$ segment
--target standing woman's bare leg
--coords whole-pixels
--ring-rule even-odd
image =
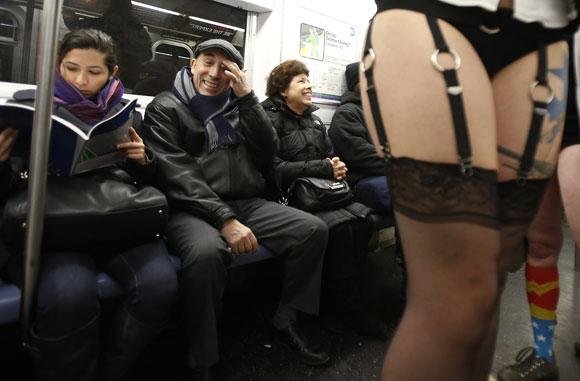
[[[516,180],[530,125],[534,106],[530,99],[530,87],[534,81],[538,70],[538,52],[533,52],[516,61],[501,71],[492,81],[496,108],[498,131],[499,174],[500,202],[500,211],[502,220],[501,253],[501,271],[518,268],[523,262],[525,251],[523,238],[538,208],[548,182],[555,170],[560,150],[567,98],[568,46],[564,40],[547,46],[547,55],[548,83],[553,91],[554,99],[549,103],[542,127],[541,136],[529,178],[525,185],[519,187]],[[537,98],[548,98],[548,94],[539,86],[535,92]]]
[[[560,179],[560,185],[562,198],[565,212],[568,223],[571,229],[572,235],[575,241],[577,250],[580,245],[580,200],[578,196],[580,192],[580,179],[577,174],[580,167],[580,145],[573,145],[563,150],[560,156],[560,164],[558,168],[558,175]],[[576,341],[575,345],[576,355],[580,357],[580,341]],[[580,265],[576,262],[576,266]]]
[[[530,97],[530,86],[534,82],[538,68],[537,51],[518,60],[507,67],[494,78],[493,83],[498,129],[498,151],[500,159],[499,175],[500,179],[500,204],[503,209],[499,213],[503,215],[502,228],[502,248],[499,279],[502,287],[507,269],[515,269],[521,266],[525,254],[524,237],[542,197],[544,186],[553,173],[557,160],[563,126],[566,100],[567,47],[565,43],[555,43],[547,48],[549,73],[548,80],[554,91],[555,99],[548,107],[548,114],[542,127],[542,134],[528,185],[520,188],[515,181],[531,120],[533,106]],[[472,379],[484,379],[491,365],[497,331],[497,318],[489,328],[488,337],[480,355]],[[528,222],[522,221],[523,214],[519,213],[518,208],[528,212]],[[519,221],[511,220],[507,217],[518,215]],[[526,186],[533,189],[526,191]]]
[[[464,177],[459,172],[454,131],[445,82],[441,74],[431,64],[430,57],[435,49],[425,16],[414,11],[392,10],[379,14],[375,19],[371,37],[376,59],[373,67],[381,113],[394,158],[390,180],[394,195],[395,213],[403,244],[408,272],[407,304],[402,320],[388,349],[382,374],[382,380],[467,380],[471,376],[474,363],[496,309],[498,293],[497,267],[500,239],[497,223],[496,175],[497,163],[495,118],[491,85],[479,58],[467,40],[456,30],[445,22],[438,21],[448,45],[457,51],[463,62],[458,74],[461,85],[476,174],[471,178]],[[374,125],[365,93],[366,81],[363,75],[361,82],[367,122],[372,135]],[[482,208],[474,212],[475,205]]]
[[[580,197],[577,196],[580,194],[580,176],[578,176],[578,171],[580,167],[580,145],[574,145],[566,148],[561,152],[559,161],[558,172],[561,194],[566,215],[567,220],[570,226],[572,234],[577,246],[580,247]]]
[[[525,285],[529,302],[534,343],[536,348],[535,356],[522,358],[518,352],[518,361],[499,370],[498,375],[498,380],[507,380],[518,379],[520,373],[526,373],[533,379],[557,375],[557,370],[552,364],[552,346],[554,334],[554,326],[550,329],[556,322],[556,309],[559,293],[559,287],[557,263],[562,243],[561,201],[556,173],[555,172],[548,184],[539,208],[527,232],[528,247],[525,274]],[[523,320],[522,324],[529,324]]]

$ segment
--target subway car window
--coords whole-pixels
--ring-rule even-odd
[[[5,12],[0,12],[0,40],[14,42],[16,39],[16,33],[17,27],[16,22],[12,16],[8,13],[4,11]]]
[[[15,17],[10,13],[8,11],[0,10],[0,81],[11,81],[13,76],[14,51],[18,41],[17,36],[18,28],[18,24]]]
[[[164,39],[160,39],[152,45],[152,59],[144,64],[141,69],[140,80],[133,86],[133,92],[137,94],[154,96],[162,90],[170,87],[173,82],[176,72],[181,68],[190,64],[193,53],[192,48],[185,42]]]
[[[71,30],[83,28],[93,28],[102,30],[111,35],[117,46],[119,63],[119,75],[125,87],[126,93],[145,95],[154,95],[171,87],[175,73],[182,67],[189,64],[195,45],[201,41],[211,38],[220,38],[230,41],[244,55],[246,25],[248,16],[246,11],[208,0],[143,0],[139,1],[123,0],[64,0],[60,30],[60,36]],[[0,80],[16,82],[34,83],[37,30],[43,1],[36,1],[32,25],[26,28],[17,21],[21,19],[23,25],[28,10],[26,1],[3,0],[0,9]],[[17,53],[28,40],[30,51],[30,63],[23,62],[28,58]],[[15,68],[22,68],[24,63],[31,68],[25,73],[15,73]],[[26,36],[24,30],[31,32]]]

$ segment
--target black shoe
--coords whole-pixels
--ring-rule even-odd
[[[299,327],[297,323],[295,322],[285,329],[275,329],[277,338],[283,345],[287,347],[298,357],[300,361],[306,364],[317,366],[326,364],[330,359],[329,355],[323,351],[317,349],[317,345],[309,338],[305,334]]]
[[[344,323],[358,333],[364,335],[376,338],[382,341],[386,341],[391,335],[391,331],[389,328],[381,319],[371,312],[366,310],[361,307],[356,305],[352,305],[345,310],[343,319]]]
[[[576,356],[580,357],[580,342],[576,342],[574,347],[575,347]]]
[[[541,357],[536,357],[536,350],[530,346],[519,351],[516,357],[516,363],[505,367],[498,372],[498,381],[555,381],[559,380],[559,373],[558,368],[555,362],[550,363],[545,359]]]

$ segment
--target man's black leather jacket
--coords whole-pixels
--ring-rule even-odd
[[[157,186],[164,191],[173,209],[190,213],[220,229],[225,221],[237,217],[226,201],[263,197],[265,186],[265,179],[261,169],[271,166],[277,145],[277,137],[271,123],[253,92],[235,100],[237,107],[225,116],[235,127],[239,128],[243,137],[242,143],[236,146],[229,146],[210,153],[206,149],[203,123],[192,114],[188,107],[171,92],[167,91],[160,94],[148,105],[143,123],[143,135],[145,143],[156,153],[158,162],[158,177]]]

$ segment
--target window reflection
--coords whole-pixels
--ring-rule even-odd
[[[16,24],[12,17],[11,17],[5,12],[0,12],[0,40],[15,41],[16,39],[17,26]]]
[[[6,11],[0,11],[0,81],[12,81],[14,53],[14,49],[17,43],[17,28],[18,26],[13,17]]]
[[[60,36],[73,29],[90,27],[103,30],[112,36],[118,45],[121,77],[128,92],[141,94],[154,95],[170,87],[176,72],[183,66],[188,64],[195,45],[201,41],[211,38],[223,38],[233,43],[243,55],[247,15],[246,11],[208,0],[65,0],[62,15]],[[0,0],[0,80],[33,83],[36,63],[39,25],[42,15],[42,0],[35,0],[36,10],[28,10],[26,0]],[[32,25],[25,25],[27,12],[34,12]],[[26,62],[30,56],[29,66]]]
[[[119,74],[128,92],[146,95],[154,95],[171,87],[176,72],[182,67],[189,64],[194,46],[201,41],[211,38],[222,38],[231,42],[243,53],[247,12],[208,0],[143,0],[139,1],[123,0],[65,0],[63,14],[65,26],[69,29],[73,29],[90,27],[100,29],[111,35],[118,45],[120,69]]]
[[[174,81],[175,73],[184,66],[189,65],[191,58],[193,54],[191,49],[186,43],[167,40],[158,40],[153,46],[153,60],[145,64],[142,71],[141,79],[133,89],[134,93],[145,95],[156,95],[161,90],[170,89]]]
[[[0,45],[0,81],[10,81],[12,78],[12,70],[13,52],[13,48],[10,46],[6,46]]]
[[[139,81],[142,65],[151,59],[152,55],[151,47],[152,43],[148,32],[134,12],[131,0],[101,0],[102,15],[97,17],[90,16],[67,9],[63,13],[64,23],[68,29],[73,30],[88,28],[99,29],[110,35],[118,46],[119,75],[125,87],[132,88]]]

